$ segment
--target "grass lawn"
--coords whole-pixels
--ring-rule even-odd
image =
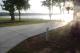
[[[10,21],[10,18],[0,18],[0,27],[11,26],[22,25],[31,24],[44,23],[50,21],[48,20],[36,19],[23,19],[19,22],[18,18],[17,17],[14,23]]]
[[[63,27],[59,28],[58,28],[54,30],[50,31],[49,31],[48,35],[49,33],[48,40],[46,40],[45,36],[46,38],[46,33],[39,34],[29,38],[25,40],[19,44],[15,47],[13,48],[9,51],[7,52],[10,53],[63,53],[70,52],[72,47],[73,47],[74,43],[73,45],[73,40],[70,39],[72,38],[70,33],[71,31],[71,25],[69,24]]]

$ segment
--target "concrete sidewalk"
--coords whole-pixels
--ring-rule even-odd
[[[55,29],[56,28],[61,27],[67,24],[68,23],[60,22],[62,23],[58,22],[54,23],[55,22],[50,22],[48,23],[34,24],[30,25],[26,25],[18,26],[8,27],[0,28],[0,53],[5,53],[12,48],[24,40],[30,37],[41,33],[46,32],[46,28],[49,27],[49,30]]]

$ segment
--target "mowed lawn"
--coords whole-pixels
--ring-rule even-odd
[[[10,21],[10,18],[0,18],[0,27],[11,26],[24,25],[31,24],[44,23],[50,21],[50,20],[37,19],[21,19],[21,20],[20,22],[18,18],[15,19],[15,22]]]

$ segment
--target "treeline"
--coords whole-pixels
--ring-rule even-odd
[[[31,6],[29,2],[31,0],[2,0],[3,5],[2,3],[1,5],[2,9],[8,11],[10,13],[8,14],[4,14],[6,15],[10,15],[11,17],[11,21],[13,21],[14,23],[15,19],[15,15],[18,15],[19,17],[19,21],[21,21],[21,15],[29,15],[27,14],[31,15],[28,13],[29,14],[24,13],[26,14],[22,13],[21,12],[22,9],[26,10],[30,9],[30,5]],[[51,21],[51,18],[53,14],[54,10],[53,11],[54,6],[58,6],[60,10],[60,13],[62,13],[62,10],[63,10],[64,13],[64,7],[68,12],[69,15],[69,11],[72,10],[73,10],[73,6],[68,5],[70,6],[65,6],[67,5],[66,2],[73,2],[74,4],[74,1],[72,0],[43,0],[42,2],[41,0],[42,6],[46,6],[49,11],[48,15],[49,15]],[[18,13],[16,14],[15,12],[17,9]],[[63,6],[62,4],[63,2]],[[1,15],[3,15],[2,13]],[[36,5],[37,5],[37,4],[36,3]],[[37,7],[36,6],[36,8],[37,8]],[[34,14],[35,16],[35,13]],[[36,15],[37,15],[37,14],[36,13]],[[63,9],[62,9],[62,8],[63,8]]]

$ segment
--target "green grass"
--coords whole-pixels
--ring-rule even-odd
[[[8,52],[9,53],[36,53],[43,52],[45,48],[48,48],[50,50],[49,48],[51,48],[52,53],[58,53],[56,52],[61,53],[63,53],[61,51],[65,50],[64,47],[65,49],[68,45],[68,43],[67,43],[69,40],[68,36],[70,35],[70,31],[71,27],[69,23],[68,25],[65,26],[60,28],[54,29],[56,30],[49,31],[49,35],[48,39],[50,40],[46,41],[45,37],[45,33],[40,34],[29,38],[25,40],[15,47]],[[56,48],[57,48],[57,49],[56,50]]]
[[[19,21],[16,17],[16,19],[14,23],[10,21],[10,18],[0,18],[0,27],[10,26],[14,26],[23,25],[31,24],[44,23],[50,21],[48,20],[36,19],[21,19],[20,23]]]
[[[9,21],[11,19],[9,18],[1,18],[0,16],[0,22]]]

